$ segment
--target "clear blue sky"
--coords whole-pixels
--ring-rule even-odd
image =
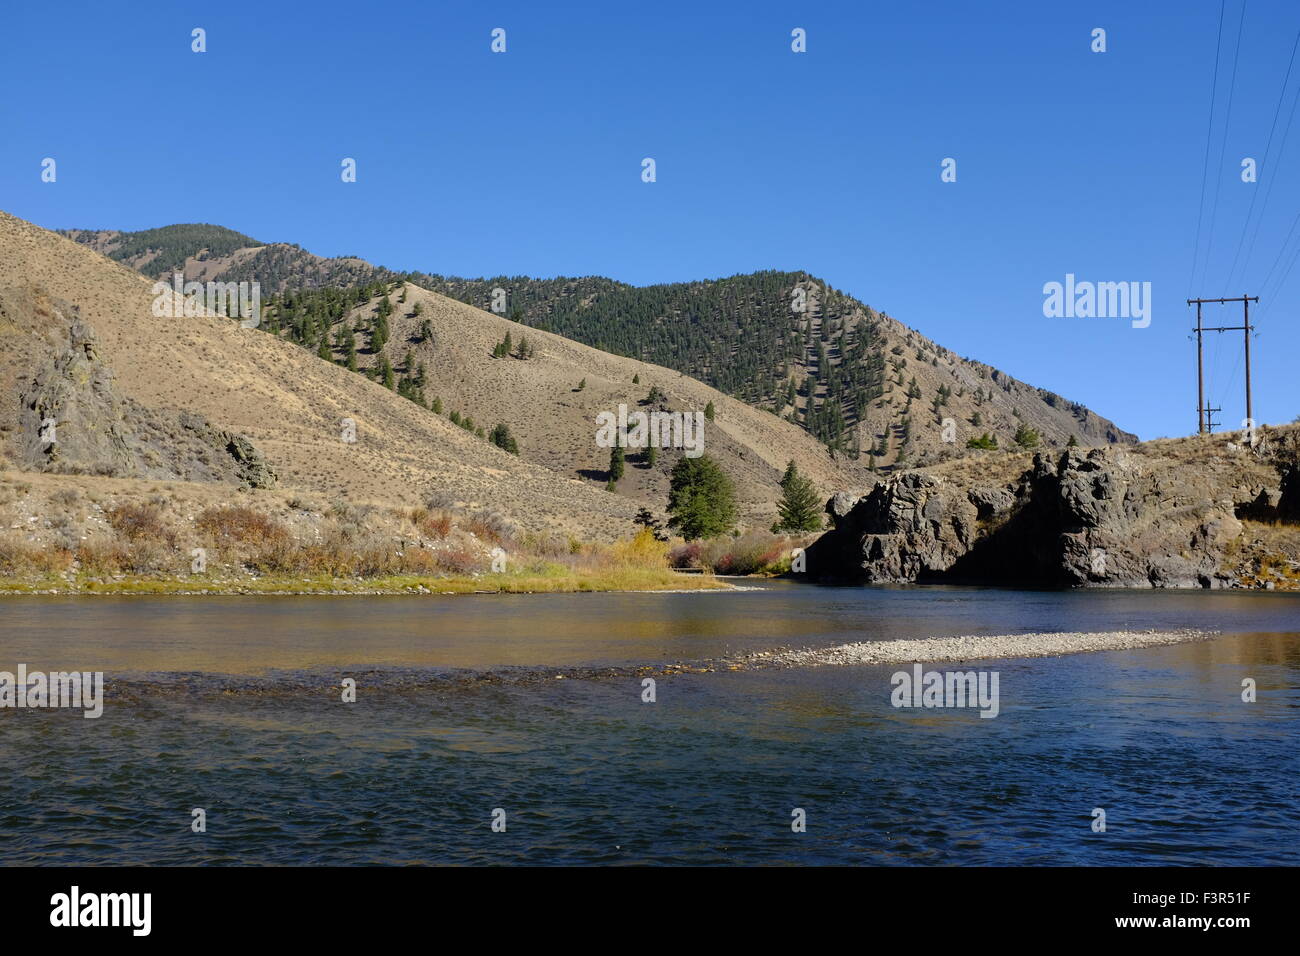
[[[43,226],[136,229],[207,220],[324,255],[355,254],[387,267],[454,274],[604,275],[640,285],[769,269],[808,270],[953,349],[1091,406],[1146,439],[1195,429],[1195,367],[1187,296],[1262,294],[1254,350],[1256,419],[1280,423],[1299,415],[1300,266],[1279,286],[1300,236],[1288,232],[1300,210],[1300,122],[1290,125],[1300,61],[1290,77],[1267,164],[1263,157],[1300,19],[1295,0],[1248,0],[1237,57],[1240,0],[1226,0],[1201,236],[1201,263],[1192,279],[1220,16],[1220,0],[1143,2],[687,3],[190,2],[10,3],[0,17],[0,207]],[[1072,272],[1081,280],[1152,282],[1152,325],[1135,330],[1126,319],[1044,318],[1042,286]],[[1240,334],[1209,337],[1210,397],[1234,427],[1243,415]],[[1260,228],[1248,265],[1227,283],[1253,191]],[[1242,184],[1239,163],[1247,155],[1261,162],[1259,183]],[[357,159],[358,183],[340,182],[341,158]],[[191,53],[191,28],[206,28],[208,53]],[[791,53],[790,30],[807,29],[808,53]],[[507,53],[489,52],[492,28],[507,29]],[[40,182],[42,158],[58,160],[58,182]],[[1106,28],[1108,52],[1090,52],[1092,28]],[[957,183],[939,181],[944,157],[957,159]],[[655,158],[659,181],[642,183],[640,161]],[[1240,312],[1206,311],[1217,324],[1236,324]],[[1292,235],[1268,287],[1260,286]]]

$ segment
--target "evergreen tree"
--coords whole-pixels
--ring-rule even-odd
[[[677,530],[688,540],[724,534],[733,528],[736,518],[734,486],[729,478],[709,456],[703,455],[697,458],[681,457],[673,468],[668,502],[669,526]]]
[[[778,505],[779,519],[773,527],[773,532],[800,532],[820,530],[823,525],[822,515],[818,494],[811,480],[799,473],[796,464],[791,460],[780,483],[782,490],[782,498]]]
[[[616,482],[623,477],[625,468],[625,453],[621,444],[617,440],[611,451],[609,470],[609,478],[611,482]]]
[[[1014,437],[1014,441],[1021,447],[1027,449],[1031,449],[1038,446],[1040,437],[1037,431],[1031,428],[1027,424],[1022,423],[1017,430]]]
[[[643,527],[651,531],[655,539],[662,542],[668,540],[668,535],[664,532],[662,523],[650,512],[648,508],[642,507],[633,520],[636,525]]]
[[[705,418],[710,421],[714,421],[715,417],[715,407],[713,402],[709,401],[706,405],[704,412]]]
[[[489,441],[498,447],[512,454],[519,455],[518,443],[511,434],[507,424],[497,424],[489,434]]]

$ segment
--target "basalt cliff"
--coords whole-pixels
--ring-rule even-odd
[[[834,526],[807,550],[807,573],[819,579],[851,579],[874,583],[958,583],[1040,587],[1213,588],[1300,589],[1300,427],[1262,429],[1251,445],[1239,433],[1156,441],[1128,448],[1071,449],[1028,456],[990,456],[986,461],[902,473],[878,482],[866,494],[839,493],[826,504]]]

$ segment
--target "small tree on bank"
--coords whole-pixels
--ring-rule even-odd
[[[672,469],[668,506],[670,517],[669,527],[675,529],[687,540],[716,536],[732,530],[736,520],[735,494],[732,482],[713,460],[706,455],[695,458],[681,457]]]
[[[791,460],[780,483],[782,490],[782,497],[778,505],[779,520],[772,527],[773,533],[790,532],[803,532],[820,530],[823,525],[818,494],[811,480],[800,474],[795,463]]]

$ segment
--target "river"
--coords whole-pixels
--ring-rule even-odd
[[[104,671],[104,715],[86,720],[74,709],[0,709],[0,841],[7,864],[509,864],[1300,864],[1300,595],[1147,591],[1032,592],[967,588],[827,588],[776,581],[748,591],[714,593],[337,597],[17,597],[0,600],[0,669]],[[894,708],[890,702],[893,665],[731,670],[713,663],[705,673],[655,674],[655,701],[648,704],[636,666],[711,660],[759,650],[952,635],[1183,627],[1219,629],[1215,640],[1167,647],[980,663],[999,674],[1000,708],[994,720],[973,709]],[[356,702],[343,702],[342,679],[357,681]],[[1258,700],[1242,702],[1242,680],[1256,683]],[[195,808],[205,811],[206,832],[192,830]],[[1097,808],[1105,810],[1106,832],[1094,832]],[[499,808],[505,831],[491,827]]]

